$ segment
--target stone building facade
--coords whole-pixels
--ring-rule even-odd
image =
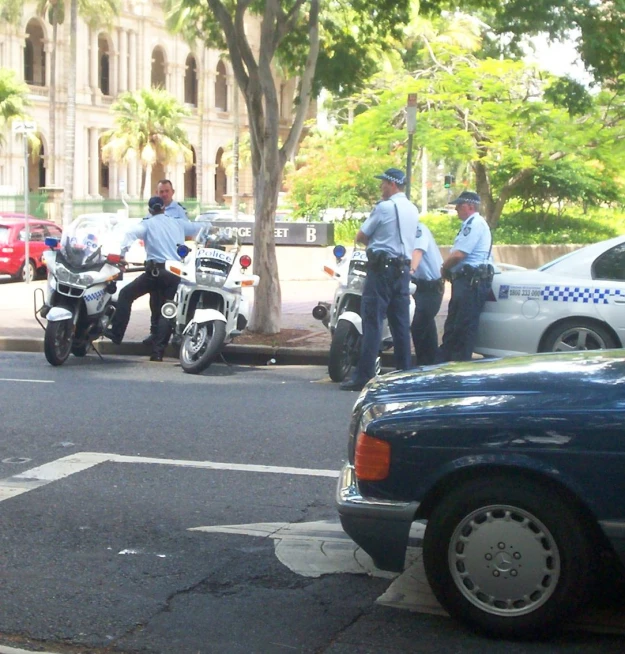
[[[191,114],[183,123],[194,151],[194,166],[186,171],[182,161],[166,168],[156,164],[152,172],[152,187],[163,176],[173,181],[177,200],[197,198],[203,206],[227,204],[232,192],[232,181],[227,175],[222,159],[234,136],[234,102],[235,84],[229,61],[217,50],[190,46],[180,37],[165,30],[162,6],[158,0],[122,0],[122,10],[111,28],[90,29],[79,17],[77,38],[78,50],[76,100],[75,199],[119,198],[122,191],[128,199],[141,197],[141,164],[104,164],[101,155],[101,134],[113,126],[112,103],[121,92],[159,86],[166,89],[188,108]],[[29,161],[29,186],[32,191],[42,187],[62,187],[64,180],[64,144],[67,91],[67,63],[69,15],[58,31],[56,51],[56,70],[55,161],[53,179],[50,170],[50,149],[49,100],[51,80],[52,27],[46,19],[37,15],[35,2],[26,2],[21,27],[0,26],[0,66],[14,70],[28,85],[33,106],[30,110],[42,145],[39,161]],[[24,193],[24,153],[21,138],[8,133],[0,157],[0,193]],[[290,124],[294,82],[279,83],[284,129]],[[250,168],[240,171],[239,193],[251,212],[252,177]],[[247,130],[246,107],[240,96],[239,121],[242,133]],[[250,25],[250,32],[258,34],[258,25]]]

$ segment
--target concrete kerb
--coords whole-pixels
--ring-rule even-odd
[[[230,344],[222,350],[223,357],[226,362],[248,365],[327,365],[329,352],[325,350],[304,348],[263,346],[259,345],[242,345]],[[99,353],[103,355],[121,355],[148,356],[152,349],[141,342],[130,341],[117,345],[107,341],[96,341],[95,346]],[[34,353],[44,353],[43,338],[24,338],[0,337],[0,351],[8,351]],[[166,351],[166,357],[178,359],[178,349],[170,345]]]

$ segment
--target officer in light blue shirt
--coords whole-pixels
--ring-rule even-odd
[[[171,181],[167,179],[161,179],[157,185],[157,195],[164,201],[164,213],[168,216],[179,219],[184,219],[188,220],[188,216],[183,206],[172,199],[175,192]]]
[[[407,369],[411,367],[411,348],[409,302],[410,262],[415,246],[419,216],[416,206],[409,201],[404,192],[406,177],[403,171],[390,167],[382,174],[375,177],[381,180],[380,186],[383,199],[377,203],[371,214],[363,224],[356,237],[357,241],[367,246],[367,274],[364,285],[361,306],[362,327],[363,331],[359,360],[352,377],[341,384],[341,390],[360,390],[375,374],[375,363],[379,354],[382,337],[383,322],[386,317],[392,334],[396,369]]]
[[[151,361],[162,361],[165,348],[171,334],[171,323],[160,314],[160,309],[163,303],[174,298],[179,281],[178,277],[165,269],[165,261],[170,260],[180,260],[177,250],[177,245],[183,243],[187,237],[195,236],[205,223],[196,223],[167,216],[164,212],[164,202],[158,195],[149,200],[148,207],[152,215],[150,219],[142,221],[129,230],[122,241],[121,251],[124,256],[131,244],[138,239],[144,239],[146,253],[145,272],[120,290],[116,311],[109,327],[105,330],[104,335],[116,344],[121,343],[130,318],[132,303],[140,297],[148,293],[159,300],[159,320],[152,342],[152,350]]]
[[[442,302],[444,290],[444,281],[441,277],[441,268],[443,261],[439,248],[430,230],[424,223],[420,222],[418,227],[415,248],[412,258],[411,270],[412,280],[416,286],[416,290],[414,294],[415,304],[415,310],[411,326],[412,339],[418,366],[435,364],[438,347],[438,335],[435,318],[439,311]]]
[[[492,237],[487,221],[479,214],[480,198],[477,193],[470,191],[463,191],[453,203],[462,224],[447,258],[443,263],[441,270],[442,276],[452,282],[452,292],[442,342],[437,355],[437,362],[448,361],[466,361],[471,359],[478,329],[480,314],[490,291],[493,275],[492,256]]]

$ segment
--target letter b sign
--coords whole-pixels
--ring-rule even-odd
[[[316,227],[312,226],[307,226],[306,231],[306,242],[308,243],[312,243],[316,242],[317,238],[317,231]]]

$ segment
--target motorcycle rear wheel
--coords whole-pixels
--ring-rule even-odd
[[[67,359],[71,351],[73,340],[73,322],[71,318],[65,320],[48,322],[45,332],[44,341],[44,353],[47,360],[52,366],[61,366]]]
[[[328,370],[330,378],[335,382],[341,382],[346,378],[357,361],[360,351],[360,335],[354,325],[350,322],[346,320],[341,320],[338,324],[333,336],[330,349]]]
[[[221,348],[225,338],[226,332],[225,322],[218,320],[198,325],[195,333],[192,331],[183,335],[180,347],[179,358],[182,370],[190,374],[199,374],[208,367]]]

